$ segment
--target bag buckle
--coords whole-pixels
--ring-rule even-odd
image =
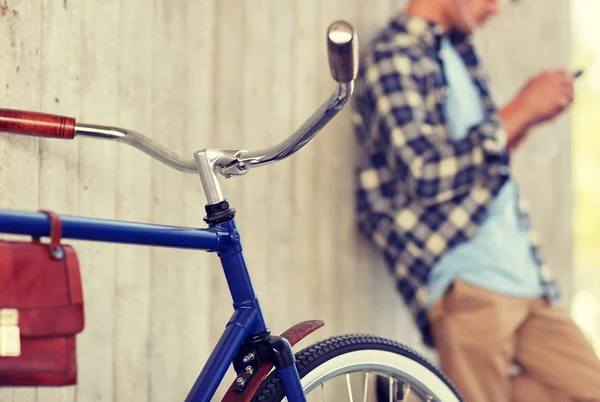
[[[18,324],[18,310],[9,308],[0,309],[0,357],[17,357],[21,355],[20,330]]]

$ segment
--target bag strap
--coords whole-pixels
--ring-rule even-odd
[[[61,246],[62,228],[62,224],[60,219],[57,214],[51,211],[44,210],[40,210],[40,212],[45,214],[49,217],[50,221],[50,249],[52,256],[56,259],[64,259],[64,251]]]

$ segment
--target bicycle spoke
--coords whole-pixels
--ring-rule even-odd
[[[321,386],[321,390],[322,402],[325,402],[325,396],[324,383],[322,383]]]
[[[369,376],[370,372],[366,372],[365,374],[364,391],[363,398],[363,402],[367,402],[368,398],[368,394]]]
[[[389,377],[389,402],[394,402],[393,389],[394,381],[393,377]]]
[[[411,391],[411,387],[410,384],[404,384],[402,385],[403,389],[403,401],[408,401],[408,397],[409,397]]]
[[[349,397],[349,402],[353,402],[352,389],[350,379],[350,375],[348,374],[346,374],[346,378],[347,386]]]

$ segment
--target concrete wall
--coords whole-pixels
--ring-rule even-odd
[[[363,45],[400,6],[397,1],[319,0],[154,0],[58,0],[28,1],[6,0],[0,6],[0,107],[68,114],[83,122],[123,126],[140,131],[183,155],[205,147],[257,149],[283,138],[293,131],[335,87],[328,71],[325,49],[325,29],[334,18],[347,18],[357,26]],[[326,320],[327,326],[302,344],[335,334],[364,331],[390,337],[422,350],[416,333],[382,261],[356,233],[353,218],[352,174],[356,149],[346,110],[303,151],[290,159],[223,183],[224,192],[237,211],[251,273],[271,328],[276,333],[301,320],[317,318]],[[86,329],[79,339],[79,386],[60,389],[0,389],[0,401],[160,401],[183,400],[231,313],[231,304],[217,258],[206,253],[141,247],[75,242],[82,266],[86,306]],[[56,141],[1,136],[0,141],[0,207],[23,210],[52,209],[59,213],[176,225],[202,226],[204,198],[197,176],[176,173],[133,149],[95,140]],[[527,76],[539,69],[569,61],[568,4],[563,0],[541,0],[510,4],[507,13],[485,31],[485,51],[500,98],[506,98]],[[562,282],[569,284],[571,271],[568,117],[545,128],[518,153],[516,171],[535,207],[535,216],[551,261],[560,269]],[[548,165],[538,166],[529,158],[530,151],[549,148],[546,140],[564,135],[558,155]]]

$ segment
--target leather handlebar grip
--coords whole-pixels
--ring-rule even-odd
[[[6,109],[0,109],[0,132],[24,135],[63,139],[73,139],[75,132],[75,119],[73,118],[36,112],[25,111]]]
[[[327,34],[328,50],[328,55],[330,70],[333,77],[338,83],[348,83],[356,79],[358,72],[358,41],[356,32],[352,24],[346,21],[339,20],[334,22],[329,26]]]

